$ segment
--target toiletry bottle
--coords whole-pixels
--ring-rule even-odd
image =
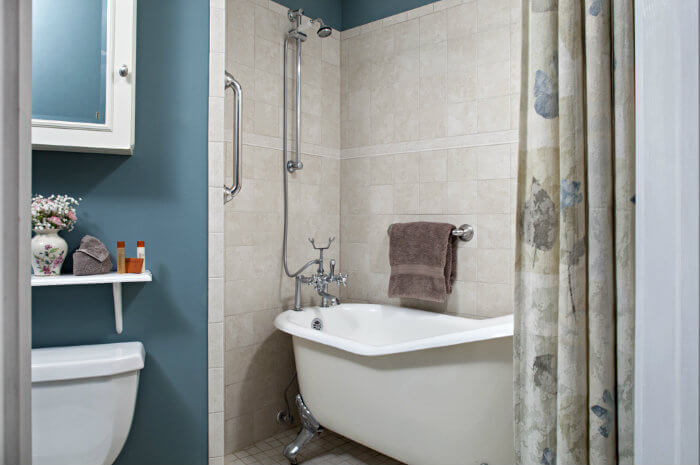
[[[125,258],[125,241],[117,241],[117,273],[126,273]]]
[[[145,245],[145,241],[137,241],[137,258],[139,258],[143,259],[142,267],[141,269],[141,273],[144,273],[146,269],[145,264],[146,254]]]

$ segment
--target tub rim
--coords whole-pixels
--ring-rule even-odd
[[[382,356],[450,346],[513,336],[514,325],[513,314],[479,320],[480,322],[489,321],[488,325],[477,328],[390,344],[378,345],[363,343],[309,328],[303,327],[296,323],[291,321],[291,317],[300,313],[291,309],[278,314],[273,323],[277,329],[290,335],[355,354],[365,356]],[[373,304],[351,303],[342,305],[383,307],[435,315],[445,319],[453,318],[462,320],[464,317],[442,314],[416,309],[380,304]],[[315,310],[321,311],[321,307],[314,306],[305,308],[301,312],[309,312]]]

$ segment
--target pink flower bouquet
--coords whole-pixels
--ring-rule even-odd
[[[33,230],[40,231],[57,229],[71,231],[77,221],[76,208],[82,199],[80,198],[76,199],[72,197],[64,195],[53,195],[46,197],[39,195],[35,195],[32,200],[31,209]]]

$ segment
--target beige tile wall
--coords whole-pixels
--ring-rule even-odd
[[[229,453],[272,435],[284,428],[275,422],[276,412],[283,408],[282,392],[295,371],[290,338],[276,331],[273,325],[273,318],[291,304],[293,299],[293,280],[282,275],[283,192],[282,149],[283,37],[290,24],[286,17],[287,9],[269,1],[227,0],[226,31],[226,69],[240,81],[243,91],[242,111],[243,149],[243,187],[239,195],[224,207],[224,384],[225,452]],[[302,145],[304,169],[290,177],[289,192],[290,203],[289,266],[295,268],[316,256],[306,238],[311,236],[324,243],[331,235],[338,238],[328,258],[338,257],[339,243],[339,158],[340,34],[335,30],[331,37],[323,40],[311,34],[303,46],[302,85]],[[232,92],[226,94],[224,135],[226,157],[225,180],[230,184],[232,169]],[[293,111],[293,79],[288,79],[289,109]],[[308,303],[312,297],[311,288],[305,288],[304,300]],[[289,59],[291,71],[295,50],[291,47]],[[290,135],[293,116],[290,112]]]
[[[302,48],[302,150],[305,169],[290,178],[290,267],[297,267],[314,256],[305,238],[337,236],[330,258],[339,258],[341,271],[350,273],[349,286],[342,296],[355,301],[387,302],[388,264],[387,226],[395,221],[431,220],[473,224],[477,232],[474,241],[460,245],[458,280],[453,294],[445,306],[406,301],[396,303],[466,315],[487,316],[512,312],[511,276],[515,151],[519,81],[519,0],[444,0],[347,31],[322,40],[312,34]],[[210,394],[210,437],[216,438],[214,456],[220,455],[218,422],[225,421],[223,447],[226,454],[279,431],[274,414],[282,408],[281,393],[295,370],[289,338],[274,330],[273,319],[293,299],[293,281],[283,276],[281,259],[282,213],[282,108],[283,36],[289,25],[285,8],[269,0],[225,0],[225,63],[213,52],[212,74],[224,65],[243,86],[243,188],[238,197],[223,208],[223,226],[217,219],[220,181],[232,182],[232,94],[212,92],[211,113],[225,112],[223,128],[211,123],[210,188],[211,241],[221,241],[225,252],[210,258],[210,300],[223,301],[223,314],[210,317],[210,381],[225,386],[224,395]],[[288,110],[294,110],[290,77]],[[310,303],[314,297],[307,287],[303,300]]]
[[[516,0],[445,0],[341,33],[341,265],[351,275],[345,296],[348,300],[382,302],[427,308],[460,315],[484,317],[512,313],[512,236],[514,228],[514,208],[520,68],[520,2]],[[453,293],[443,305],[386,298],[389,275],[387,228],[392,222],[420,221],[470,223],[477,231],[471,243],[460,243],[457,280]]]

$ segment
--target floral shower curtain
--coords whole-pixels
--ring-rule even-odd
[[[634,55],[633,0],[523,0],[523,47],[516,246],[514,368],[516,459],[521,464],[633,464],[634,254]]]

